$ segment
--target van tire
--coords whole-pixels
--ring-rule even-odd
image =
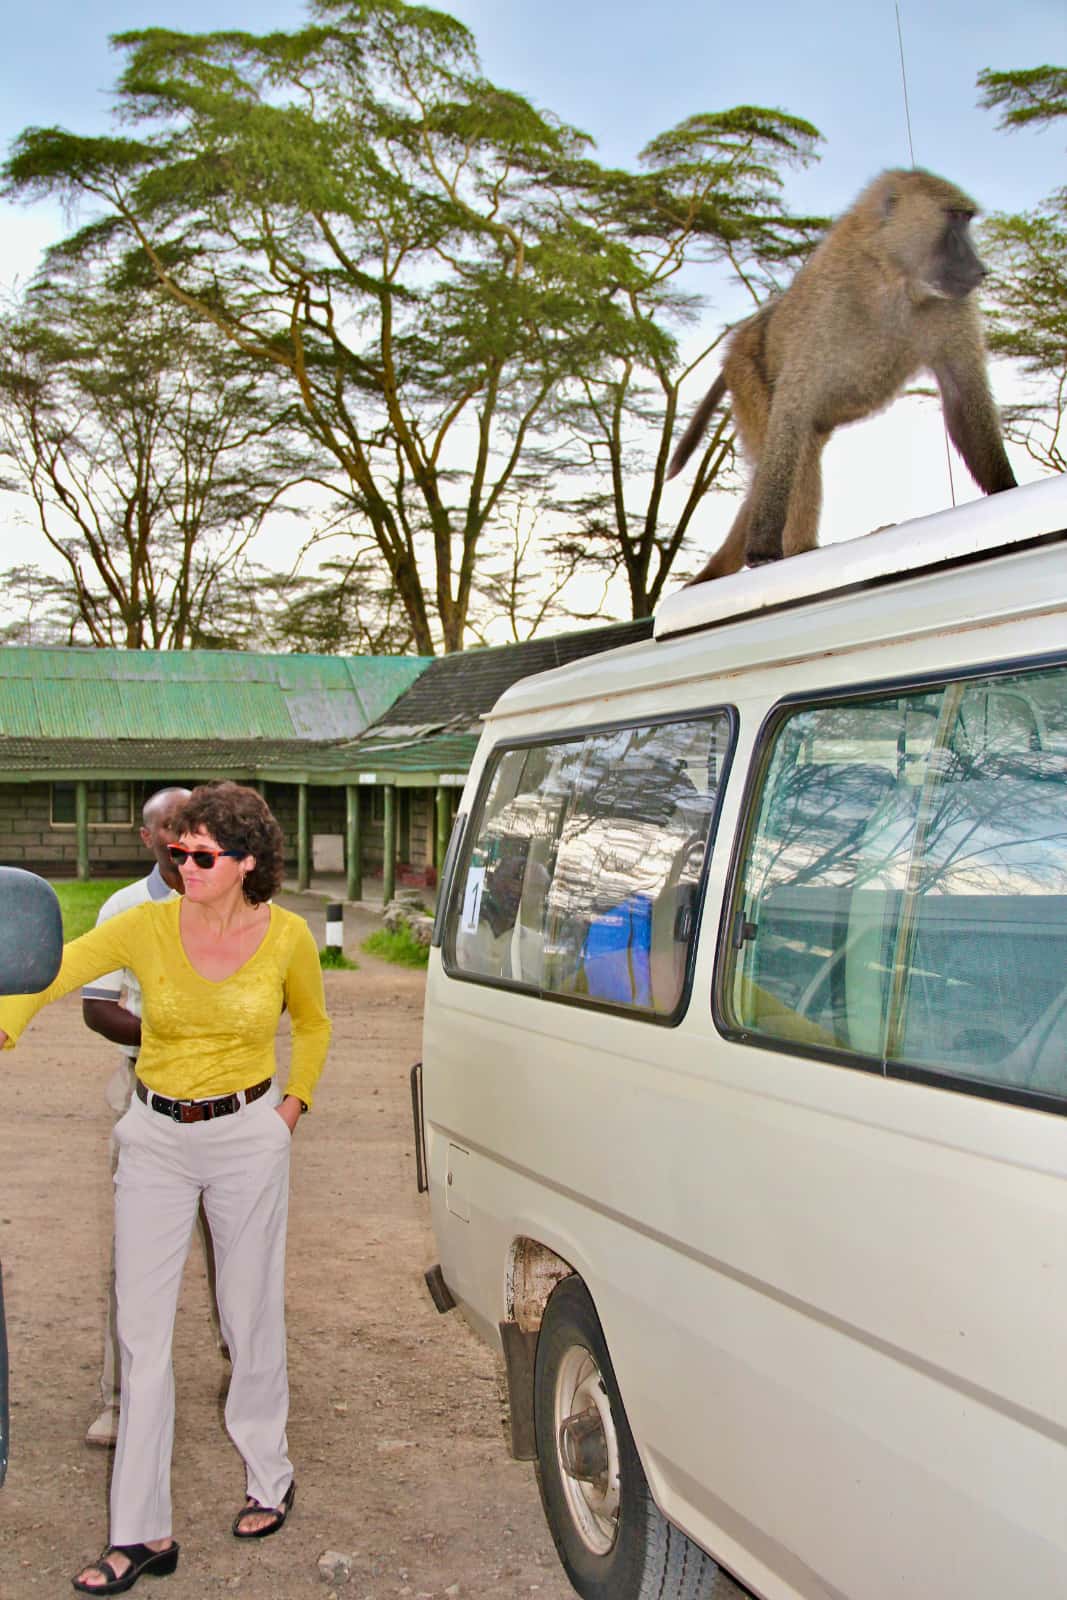
[[[572,1275],[558,1283],[547,1303],[537,1344],[534,1391],[534,1413],[538,1483],[546,1516],[560,1559],[581,1600],[711,1600],[719,1568],[708,1555],[665,1519],[652,1499],[628,1424],[601,1326],[591,1297],[581,1279]],[[592,1480],[582,1480],[565,1470],[560,1426],[572,1413],[592,1418],[594,1454],[606,1450],[607,1470]],[[597,1429],[596,1416],[602,1420],[603,1441]]]

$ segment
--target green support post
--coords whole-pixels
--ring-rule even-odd
[[[363,895],[362,878],[362,845],[360,795],[359,787],[355,785],[346,785],[346,896],[349,901],[361,900]]]
[[[75,811],[77,856],[76,873],[78,881],[87,882],[90,877],[88,810],[88,785],[86,781],[75,781]]]
[[[396,791],[397,835],[397,859],[399,863],[411,863],[411,789],[398,789]]]
[[[394,784],[386,784],[384,788],[383,892],[383,904],[387,904],[395,897],[396,877],[397,824],[396,805],[396,792]]]
[[[308,785],[300,782],[298,789],[297,845],[298,851],[298,879],[297,886],[299,890],[306,891],[310,886],[311,875],[310,870],[310,861],[311,855],[308,804]]]
[[[450,817],[449,790],[443,786],[438,786],[435,795],[435,818],[436,822],[435,837],[434,866],[439,876],[443,866],[450,832]]]

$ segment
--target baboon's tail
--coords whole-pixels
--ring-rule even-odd
[[[693,415],[672,456],[668,469],[667,478],[672,478],[679,473],[696,447],[705,431],[712,415],[721,402],[726,392],[726,383],[721,371]]]

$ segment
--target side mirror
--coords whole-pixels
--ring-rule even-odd
[[[50,885],[33,873],[12,867],[0,867],[0,994],[36,993],[48,986],[57,974],[62,959],[63,931],[58,899]]]
[[[0,867],[0,994],[36,993],[48,986],[57,974],[62,958],[63,936],[61,912],[55,892],[42,878],[21,869]],[[4,1482],[8,1462],[9,1436],[8,1358],[2,1280],[0,1274],[0,1485]]]

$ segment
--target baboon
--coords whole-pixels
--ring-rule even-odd
[[[976,204],[948,181],[922,170],[891,170],[880,175],[834,225],[785,292],[737,327],[729,337],[723,368],[691,420],[671,459],[669,477],[681,470],[727,391],[742,445],[754,468],[748,492],[724,544],[692,582],[696,583],[815,547],[821,501],[820,454],[834,429],[884,408],[921,369],[932,372],[939,386],[948,431],[977,484],[988,494],[1016,486],[987,377],[979,313],[971,293],[987,274],[968,233]]]

